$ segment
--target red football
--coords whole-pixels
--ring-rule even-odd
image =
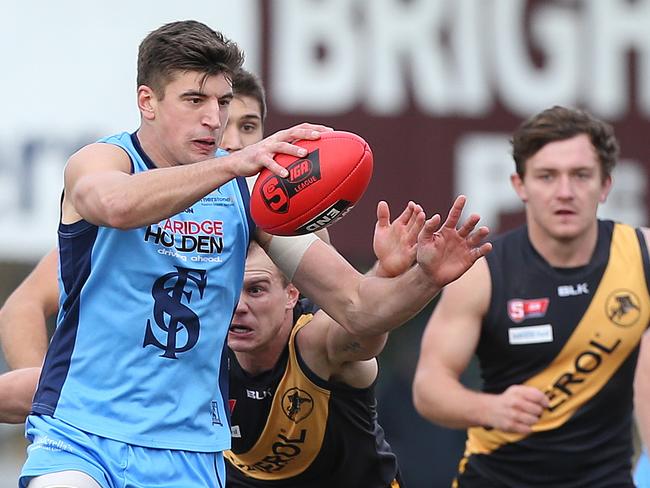
[[[307,149],[310,153],[302,159],[280,153],[275,160],[289,171],[288,177],[282,178],[265,169],[261,171],[255,182],[251,195],[251,215],[257,226],[270,234],[288,236],[305,234],[324,228],[343,217],[361,197],[366,189],[372,175],[373,163],[372,151],[366,142],[356,134],[340,131],[322,133],[320,140],[302,140],[295,143]]]

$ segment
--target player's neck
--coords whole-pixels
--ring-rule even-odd
[[[542,230],[540,227],[528,224],[528,233],[530,241],[535,249],[551,266],[559,268],[570,268],[583,266],[589,263],[596,247],[598,236],[598,224],[595,219],[592,226],[591,224],[586,231],[574,237],[562,239],[552,236]]]
[[[137,132],[137,137],[143,150],[155,166],[159,168],[173,166],[175,163],[170,162],[162,150],[162,145],[158,143],[158,140],[152,128],[145,124],[140,126]]]

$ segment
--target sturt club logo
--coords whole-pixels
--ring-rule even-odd
[[[608,297],[606,301],[606,313],[609,319],[615,324],[622,327],[630,327],[636,323],[640,316],[640,301],[637,295],[631,291],[622,289],[612,292]]]
[[[296,423],[297,423],[309,416],[313,409],[314,403],[310,394],[298,388],[292,388],[285,392],[282,399],[283,410],[289,419]]]
[[[188,351],[194,347],[199,340],[200,324],[199,317],[186,305],[181,302],[191,303],[193,296],[193,287],[198,292],[199,298],[202,298],[207,282],[206,270],[185,268],[176,266],[177,271],[168,273],[157,279],[152,288],[152,295],[154,299],[153,318],[159,331],[154,330],[151,319],[147,320],[146,329],[143,347],[151,345],[163,350],[161,357],[177,359],[177,354]],[[158,337],[164,336],[164,340],[160,341]]]

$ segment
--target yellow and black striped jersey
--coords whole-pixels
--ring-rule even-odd
[[[385,440],[383,431],[377,421],[374,385],[364,389],[356,389],[343,384],[327,382],[315,375],[301,359],[295,340],[297,331],[309,325],[313,314],[304,314],[298,319],[285,350],[273,370],[252,377],[241,368],[234,353],[230,350],[230,402],[232,413],[231,423],[233,432],[232,449],[225,453],[228,486],[236,488],[248,487],[325,488],[388,488],[397,476],[398,470],[396,457]]]
[[[639,342],[650,318],[650,296],[648,290],[648,253],[641,232],[629,226],[606,221],[599,221],[597,245],[589,265],[576,268],[552,268],[535,250],[529,240],[526,226],[495,239],[493,252],[487,256],[492,285],[491,303],[483,322],[477,351],[486,393],[500,393],[515,383],[533,386],[546,393],[551,402],[529,436],[480,427],[469,428],[465,456],[460,465],[459,486],[477,486],[463,481],[462,473],[467,468],[499,486],[529,486],[578,487],[633,486],[630,476],[632,449],[632,387]]]

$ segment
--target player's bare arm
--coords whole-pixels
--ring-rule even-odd
[[[57,249],[53,249],[42,259],[22,283],[8,298],[0,311],[0,340],[6,362],[11,369],[41,366],[47,349],[48,343],[46,320],[57,312],[59,294],[57,277],[58,257]]]
[[[37,385],[40,374],[41,368],[24,368],[11,371],[0,375],[0,390],[3,394],[0,397],[0,423],[9,423],[14,424],[23,423],[28,415],[32,405],[32,401]]]
[[[304,149],[290,143],[298,139],[317,139],[322,132],[332,130],[326,127],[310,124],[302,124],[274,134],[263,140],[231,155],[179,166],[163,167],[131,175],[131,164],[128,156],[122,149],[110,144],[97,143],[84,147],[69,159],[65,172],[65,190],[63,208],[63,222],[68,224],[84,219],[94,224],[123,229],[135,228],[154,223],[181,212],[223,184],[237,176],[249,176],[257,173],[264,167],[284,176],[286,170],[273,161],[274,154],[283,153],[299,157],[304,155]]]
[[[367,336],[377,335],[409,319],[425,306],[446,283],[446,279],[454,279],[490,248],[489,244],[478,244],[488,229],[471,232],[478,219],[473,217],[458,229],[454,229],[465,201],[461,199],[456,201],[445,224],[437,231],[440,220],[438,215],[426,222],[418,237],[417,264],[396,278],[363,277],[343,258],[331,248],[318,240],[312,242],[304,253],[292,280],[303,293],[311,298],[352,334]]]
[[[488,426],[511,432],[527,433],[538,420],[548,402],[545,395],[537,389],[521,385],[514,385],[500,395],[487,394],[466,388],[460,381],[460,377],[467,367],[477,347],[480,335],[482,320],[488,309],[491,292],[491,284],[488,266],[485,259],[481,259],[457,280],[446,287],[431,317],[424,333],[413,385],[414,404],[420,415],[436,423],[451,428],[465,428],[475,426]]]
[[[339,381],[357,387],[366,387],[376,378],[377,368],[374,358],[383,350],[389,331],[373,336],[360,336],[349,333],[322,310],[316,313],[309,326],[299,331],[297,339],[303,358],[312,371],[325,379],[335,378]],[[389,208],[387,202],[379,202],[377,209],[377,220],[373,242],[373,247],[379,263],[368,273],[375,274],[380,272],[387,277],[396,276],[406,271],[415,261],[418,235],[426,219],[422,207],[410,201],[402,214],[391,224]]]

